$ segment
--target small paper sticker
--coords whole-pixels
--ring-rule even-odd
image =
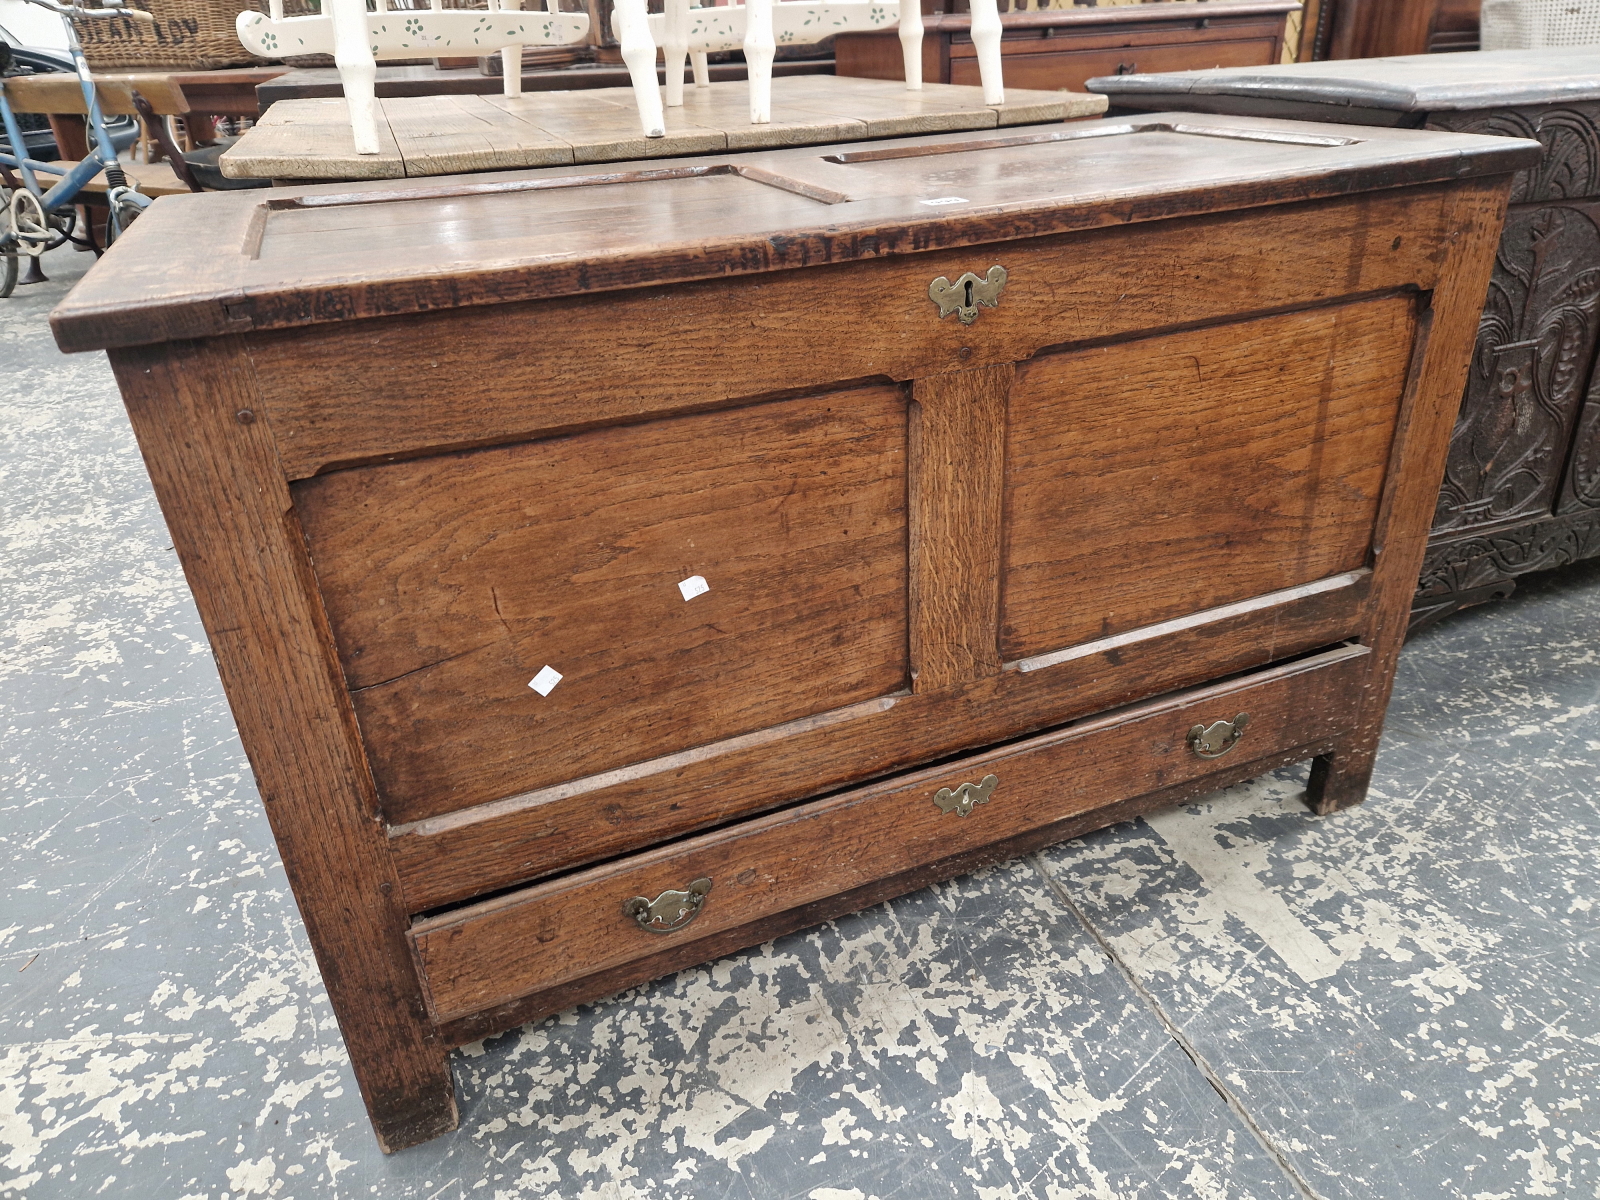
[[[921,200],[920,204],[931,206],[941,206],[970,203],[967,199],[960,197],[951,196]]]
[[[562,679],[563,675],[548,665],[544,665],[530,682],[528,686],[542,696],[547,696]]]
[[[693,575],[677,584],[685,602],[710,591],[709,585],[703,577],[698,575]]]

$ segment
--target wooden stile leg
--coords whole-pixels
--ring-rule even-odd
[[[156,492],[166,514],[205,511],[205,524],[171,520],[173,539],[212,644],[228,698],[251,758],[262,798],[381,1146],[391,1152],[455,1129],[458,1119],[446,1048],[435,1035],[405,937],[408,920],[349,699],[271,432],[257,416],[258,391],[249,361],[235,338],[113,351],[113,365]],[[306,630],[315,630],[319,653],[305,654]]]
[[[694,78],[696,88],[709,88],[710,83],[707,51],[693,51],[690,56]]]
[[[1394,482],[1383,500],[1373,541],[1373,588],[1368,627],[1361,640],[1373,651],[1371,673],[1362,695],[1356,727],[1337,751],[1314,761],[1305,801],[1317,814],[1328,814],[1362,802],[1369,786],[1430,525],[1423,513],[1432,514],[1446,463],[1453,417],[1461,398],[1506,207],[1506,193],[1495,183],[1484,182],[1460,190],[1451,197],[1449,217],[1453,231],[1447,252],[1458,257],[1419,322],[1419,341],[1390,459],[1389,478]]]
[[[1374,749],[1363,748],[1356,751],[1338,750],[1331,754],[1313,759],[1307,786],[1307,804],[1317,815],[1327,815],[1357,805],[1365,799],[1375,767]]]
[[[772,0],[746,0],[746,31],[744,45],[747,67],[751,122],[756,124],[769,123],[771,119],[771,76],[775,47],[772,18]]]

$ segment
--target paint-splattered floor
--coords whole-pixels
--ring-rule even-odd
[[[1600,913],[1600,563],[1532,579],[1512,602],[1466,613],[1408,645],[1373,797],[1362,809],[1319,821],[1299,806],[1300,772],[1281,774],[891,903],[506,1035],[454,1057],[464,1116],[460,1133],[387,1159],[374,1146],[199,625],[102,356],[57,356],[43,319],[86,259],[57,251],[49,283],[0,302],[0,849],[0,1195],[168,1198],[806,1197],[810,1200],[1121,1197],[1490,1198],[1600,1195]]]

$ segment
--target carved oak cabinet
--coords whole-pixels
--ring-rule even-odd
[[[1509,596],[1517,576],[1600,555],[1600,161],[1600,54],[1562,50],[1452,54],[1309,63],[1296,66],[1098,79],[1091,84],[1124,111],[1171,107],[1535,138],[1545,147],[1541,164],[1518,173],[1464,393],[1414,607],[1414,629],[1473,603]]]
[[[193,591],[380,1141],[393,1150],[455,1127],[449,1048],[964,870],[1296,761],[1311,760],[1310,803],[1328,812],[1363,798],[1511,174],[1535,160],[1528,141],[1240,119],[1152,118],[676,161],[635,169],[568,168],[430,182],[210,194],[157,203],[52,315],[64,349],[106,348]]]

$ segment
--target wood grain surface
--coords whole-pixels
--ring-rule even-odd
[[[529,189],[554,178],[607,187],[598,168],[573,166],[507,175],[472,175],[440,183],[440,192],[401,190],[384,183],[173,197],[156,204],[137,222],[106,270],[91,270],[50,318],[59,346],[68,351],[571,295],[884,257],[1241,208],[1252,208],[1513,171],[1536,161],[1538,147],[1529,141],[1405,130],[1318,126],[1251,118],[1154,113],[1129,122],[1083,121],[1050,129],[948,134],[902,140],[887,157],[880,143],[742,154],[727,162],[660,159],[651,167],[691,170],[756,166],[808,188],[845,195],[802,224],[780,214],[764,223],[756,210],[732,210],[686,227],[669,224],[670,198],[664,195],[638,237],[599,226],[592,237],[524,235],[496,241],[491,227],[472,222],[474,205],[497,189]],[[364,238],[329,238],[317,254],[292,261],[256,259],[254,246],[276,218],[309,207],[370,206]],[[440,224],[437,244],[384,251],[388,224],[415,214],[417,205],[436,205]],[[997,140],[1009,163],[1004,172],[987,172]],[[192,247],[180,263],[165,251],[175,242]],[[461,243],[461,221],[475,229],[470,246]]]
[[[221,169],[230,178],[371,180],[380,178],[435,176],[561,164],[613,162],[804,145],[1053,122],[1101,115],[1107,106],[1103,96],[1009,88],[1004,105],[985,105],[981,87],[931,83],[920,92],[882,87],[879,82],[826,76],[777,77],[772,80],[774,121],[756,126],[750,122],[748,84],[729,80],[685,91],[685,104],[665,110],[665,136],[644,138],[631,87],[533,92],[516,97],[488,95],[390,96],[377,99],[377,119],[383,148],[377,156],[356,154],[343,99],[279,100],[221,157]]]
[[[1409,361],[1417,298],[1406,294],[1036,358],[1022,367],[1013,393],[1006,475],[1007,524],[1001,649],[1006,659],[1035,655],[1365,566]]]
[[[237,342],[221,341],[118,353],[112,365],[204,625],[263,801],[375,1130],[385,1150],[396,1150],[453,1129],[457,1122],[452,1076],[425,1010],[404,936],[405,913],[350,706],[268,429],[252,415],[258,398]]]
[[[1370,781],[1400,649],[1446,461],[1453,421],[1458,409],[1506,210],[1509,181],[1464,183],[1453,195],[1443,225],[1441,285],[1432,292],[1415,353],[1390,461],[1388,486],[1374,528],[1372,548],[1374,567],[1372,602],[1362,642],[1374,651],[1368,682],[1359,695],[1360,713],[1356,726],[1336,751],[1315,761],[1308,786],[1308,803],[1319,813],[1332,812],[1364,800]]]
[[[1319,752],[1315,742],[1255,759],[1218,759],[1208,775],[1101,807],[930,862],[800,906],[771,913],[746,924],[676,945],[664,937],[665,948],[568,983],[546,988],[439,1025],[439,1037],[454,1047],[551,1015],[598,996],[613,996],[628,988],[836,918],[943,881],[1031,853],[1085,833],[1175,805],[1305,759]]]
[[[1438,274],[1428,230],[1439,224],[1445,190],[1432,187],[1256,212],[1232,213],[1149,224],[1133,239],[1120,230],[1103,230],[869,262],[544,303],[526,303],[273,332],[248,339],[282,459],[291,479],[346,464],[476,444],[513,441],[652,415],[726,406],[754,396],[877,376],[904,379],[1026,360],[1043,347],[1079,344],[1408,286],[1431,288]],[[984,310],[972,327],[939,318],[926,290],[935,276],[955,277],[999,263],[1010,273],[998,307]],[[662,320],[672,309],[698,314],[694,322]],[[1313,219],[1321,236],[1304,234]]]
[[[900,690],[906,685],[906,404],[897,388],[879,387],[609,429],[512,447],[334,473],[297,485],[296,499],[388,821],[412,821],[768,727]],[[528,684],[548,664],[564,677],[549,695],[538,695]],[[697,575],[711,590],[686,602],[677,585]]]
[[[1213,761],[1196,755],[1184,742],[1190,727],[1248,712],[1251,724],[1232,752],[1250,758],[1327,740],[1342,732],[1351,714],[1340,694],[1360,677],[1367,651],[1348,646],[1322,655],[885,783],[818,802],[415,924],[410,931],[437,1020],[446,1021],[657,952],[664,936],[688,942],[945,858],[1070,817],[1120,798],[1180,784],[1212,769]],[[663,935],[641,930],[624,912],[623,903],[636,894],[651,898],[702,877],[713,880],[703,911],[683,932]],[[989,799],[965,817],[942,810],[932,801],[937,789],[978,782],[989,773],[999,779]]]
[[[1143,639],[1127,636],[1079,648],[1077,658],[1028,670],[1017,667],[958,688],[903,695],[818,716],[769,738],[735,739],[602,775],[394,829],[390,843],[412,913],[428,910],[745,817],[784,803],[939,759],[976,745],[990,745],[1105,710],[1281,660],[1354,637],[1362,629],[1369,576],[1361,572],[1327,590],[1300,589],[1246,613],[1201,614]]]
[[[1017,370],[1011,364],[930,376],[914,383],[910,446],[913,466],[910,490],[910,648],[914,691],[922,692],[957,686],[999,672],[998,627],[1002,506],[1007,427],[1007,397]]]

